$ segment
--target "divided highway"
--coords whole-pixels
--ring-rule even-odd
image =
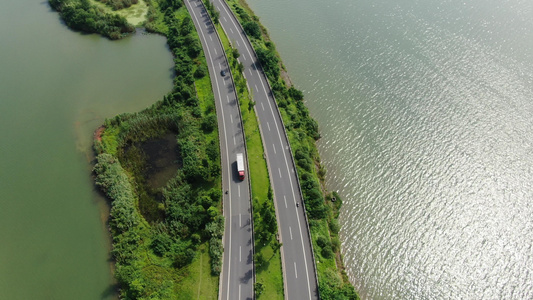
[[[266,77],[259,64],[255,53],[241,26],[224,0],[211,0],[220,13],[220,23],[229,39],[240,54],[239,60],[244,66],[244,75],[254,96],[255,110],[258,117],[273,190],[280,235],[280,240],[283,245],[281,250],[284,279],[285,299],[318,299],[318,287],[307,222],[303,205],[296,205],[302,202],[301,195],[287,136],[274,98]]]
[[[228,192],[223,194],[223,200],[225,223],[225,228],[223,241],[224,247],[223,267],[220,279],[219,299],[254,299],[253,285],[255,276],[253,265],[253,244],[251,214],[251,202],[248,175],[243,182],[237,178],[236,153],[244,153],[246,158],[245,140],[237,98],[229,66],[217,33],[201,1],[197,0],[184,0],[199,35],[205,53],[214,94],[218,121],[220,144],[221,148],[222,182],[223,190]]]

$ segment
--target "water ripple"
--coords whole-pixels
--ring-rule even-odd
[[[249,1],[270,30],[293,79],[304,92],[311,112],[321,126],[320,152],[328,170],[328,188],[340,191],[345,200],[341,218],[343,250],[349,276],[364,299],[533,299],[533,130],[533,0],[474,0],[467,2],[455,0],[371,1],[338,0],[334,3],[319,0],[269,1]],[[294,14],[307,17],[294,19]]]

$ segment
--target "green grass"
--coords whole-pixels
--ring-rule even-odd
[[[117,156],[118,146],[118,135],[120,130],[117,128],[113,127],[111,128],[107,128],[102,132],[101,137],[102,141],[101,145],[104,146],[104,151],[116,157]]]
[[[264,158],[264,153],[262,141],[256,116],[250,103],[253,99],[253,95],[249,94],[244,77],[234,68],[232,63],[233,59],[231,55],[232,50],[228,39],[221,27],[218,24],[216,27],[227,56],[230,61],[240,104],[246,138],[248,157],[248,161],[250,168],[250,176],[253,198],[258,200],[257,206],[262,205],[264,201],[269,201],[267,196],[270,184],[266,162]],[[256,244],[255,251],[262,254],[267,260],[267,263],[260,268],[256,268],[256,282],[264,284],[264,292],[257,299],[283,299],[283,278],[281,264],[281,258],[279,250],[274,251],[270,244],[262,247]],[[254,202],[254,210],[259,209]]]
[[[196,257],[188,268],[188,275],[179,283],[180,289],[178,299],[217,299],[218,295],[219,277],[211,275],[209,251],[207,243],[203,243],[199,248]]]
[[[164,294],[160,294],[161,299],[167,298],[176,299],[217,299],[218,295],[218,291],[219,277],[211,275],[210,262],[207,242],[200,245],[193,261],[187,266],[180,269],[176,269],[172,267],[172,261],[168,258],[155,256],[149,248],[151,242],[149,229],[145,227],[143,233],[144,239],[142,244],[139,248],[139,266],[143,273],[151,284],[145,287],[155,293],[166,288],[171,287],[172,295]]]
[[[90,3],[95,6],[104,10],[105,12],[113,14],[117,14],[126,18],[129,23],[135,26],[140,26],[143,21],[145,20],[146,14],[148,11],[148,6],[143,0],[139,0],[138,4],[134,4],[130,7],[119,10],[114,10],[110,7],[103,3],[95,0],[90,0]]]
[[[152,17],[153,17],[153,20],[149,21],[149,20],[146,21],[145,26],[148,31],[156,32],[165,35],[168,33],[168,27],[164,21],[164,13],[160,11],[159,6],[157,1],[152,1],[151,6],[154,8]]]
[[[200,107],[204,112],[210,105],[213,106],[214,104],[214,97],[211,84],[210,78],[208,74],[203,77],[195,80],[195,84],[197,95],[200,101]],[[205,57],[203,55],[199,60],[198,58],[200,64],[206,65]]]

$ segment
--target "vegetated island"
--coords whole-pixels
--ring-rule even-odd
[[[201,46],[189,15],[181,0],[143,0],[147,7],[146,20],[142,25],[149,31],[165,35],[175,61],[174,87],[163,99],[139,113],[122,114],[108,120],[95,134],[96,163],[94,167],[95,181],[110,200],[111,211],[108,223],[112,238],[112,252],[120,297],[126,299],[217,299],[222,253],[222,235],[224,228],[221,199],[220,155],[213,95]],[[324,186],[325,170],[321,164],[315,141],[319,139],[318,125],[311,117],[303,102],[303,93],[292,86],[278,54],[265,29],[243,0],[229,0],[228,3],[249,36],[271,84],[287,130],[297,167],[307,211],[317,264],[320,295],[322,299],[359,299],[344,270],[340,249],[338,215],[342,201],[336,193],[327,193]],[[135,30],[124,17],[116,14],[112,11],[135,4],[129,0],[102,1],[106,7],[92,0],[49,0],[50,5],[58,11],[69,27],[86,32],[98,33],[111,39],[118,39]],[[273,251],[279,253],[279,246],[272,239],[272,235],[258,230],[267,230],[265,224],[256,226],[256,237],[271,241]],[[237,81],[244,80],[235,59],[239,55],[233,51],[228,57]],[[267,297],[266,288],[259,280],[255,288],[257,298]],[[265,259],[259,252],[254,259],[257,266],[265,265]],[[217,23],[217,14],[210,3],[204,2]],[[265,222],[264,216],[254,214],[254,223]],[[265,203],[266,210],[256,209],[254,200],[254,211],[268,211],[273,208]],[[249,110],[253,107],[253,99],[247,94]],[[239,87],[239,98],[245,91]]]

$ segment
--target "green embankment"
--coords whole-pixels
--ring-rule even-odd
[[[250,39],[271,85],[287,131],[297,168],[308,217],[317,266],[320,295],[322,299],[359,299],[345,272],[340,251],[340,242],[338,238],[339,225],[337,220],[339,211],[342,201],[336,193],[327,193],[324,187],[325,170],[320,163],[320,159],[315,143],[320,137],[316,121],[312,119],[303,101],[303,94],[283,79],[288,78],[280,58],[264,27],[259,23],[259,19],[248,6],[244,0],[228,0],[229,5],[239,20]]]

